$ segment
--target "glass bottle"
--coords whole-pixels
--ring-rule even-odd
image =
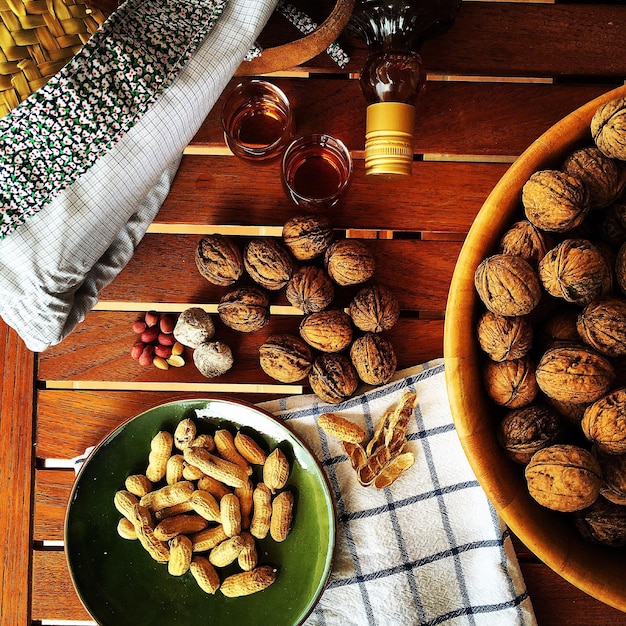
[[[365,166],[367,174],[410,175],[413,155],[413,137],[415,125],[415,101],[426,80],[426,75],[418,49],[425,40],[441,34],[451,27],[462,0],[357,0],[348,28],[349,32],[364,39],[368,47],[368,55],[360,75],[361,90],[368,104],[366,125]]]

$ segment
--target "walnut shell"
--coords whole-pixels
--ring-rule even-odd
[[[309,382],[315,394],[322,400],[332,404],[336,404],[351,397],[358,385],[358,376],[354,367],[344,355],[335,353],[325,353],[320,355],[315,359],[309,375]]]
[[[375,268],[375,260],[369,248],[363,243],[357,240],[345,239],[331,244],[325,253],[324,258],[325,265],[329,275],[338,285],[345,286],[359,284],[365,282],[373,275]]]
[[[626,294],[626,242],[619,248],[616,259],[615,266],[616,275],[616,279],[621,291]]]
[[[390,329],[397,323],[400,313],[399,303],[393,292],[387,287],[376,284],[364,287],[355,295],[349,306],[349,313],[355,326],[365,332],[379,333]]]
[[[299,328],[300,336],[312,347],[323,352],[338,352],[348,347],[352,341],[353,332],[350,317],[342,310],[335,309],[310,314],[303,319]]]
[[[538,391],[534,365],[528,356],[520,359],[497,362],[487,361],[484,370],[484,380],[487,393],[496,404],[510,408],[518,408],[530,404],[536,396]]]
[[[546,395],[559,401],[577,403],[593,402],[599,398],[607,392],[615,377],[615,372],[613,366],[606,358],[587,347],[582,345],[567,345],[549,349],[543,355],[537,364],[536,373],[537,382],[540,388]]]
[[[587,439],[595,444],[600,451],[609,454],[626,454],[626,388],[619,388],[608,393],[598,399],[586,409],[581,424],[582,430]]]
[[[199,307],[191,307],[181,312],[177,320],[173,333],[175,339],[180,343],[191,348],[195,348],[202,343],[210,341],[214,335],[215,329],[212,317],[208,312]]]
[[[396,371],[397,359],[393,346],[390,341],[381,334],[368,332],[354,341],[350,349],[350,357],[360,379],[365,383],[371,385],[378,385],[388,382]]]
[[[533,173],[522,188],[522,201],[527,219],[539,229],[554,232],[564,232],[580,225],[589,211],[589,193],[584,183],[579,179],[557,170],[543,170]]]
[[[500,422],[497,433],[498,441],[512,460],[520,464],[527,464],[535,452],[545,447],[556,444],[563,434],[563,421],[557,413],[544,405],[533,405],[509,411]]]
[[[553,247],[554,243],[552,237],[547,233],[538,229],[537,227],[527,220],[521,220],[513,224],[505,233],[502,237],[500,243],[500,252],[505,255],[520,256],[528,261],[534,266],[543,258],[549,249]]]
[[[615,455],[604,453],[594,446],[593,453],[600,466],[604,482],[601,493],[606,499],[616,504],[626,505],[626,454]]]
[[[564,172],[581,180],[586,186],[589,192],[590,208],[593,210],[606,207],[618,197],[623,190],[626,181],[623,163],[606,156],[596,147],[586,147],[575,151],[566,158],[562,168]]]
[[[588,304],[578,317],[577,324],[577,330],[583,341],[598,351],[608,356],[626,356],[626,300],[619,298],[606,298],[604,299],[596,300]]]
[[[546,291],[553,296],[583,306],[602,295],[611,279],[610,269],[605,258],[598,248],[586,239],[566,239],[549,251],[539,264],[539,277]]]
[[[214,234],[203,237],[198,243],[195,252],[195,261],[200,274],[211,283],[222,286],[230,286],[240,278],[244,270],[242,253],[233,240],[229,237],[218,234]]]
[[[569,342],[580,343],[580,338],[577,328],[577,322],[580,309],[577,307],[567,305],[560,308],[552,315],[548,317],[538,330],[540,334],[540,339],[539,343],[543,350],[553,347],[557,343]]]
[[[300,309],[306,314],[322,311],[330,305],[334,296],[334,285],[330,278],[323,269],[313,266],[304,266],[297,270],[293,275],[287,285],[285,294],[288,301],[294,306]]]
[[[486,311],[480,318],[477,325],[477,335],[481,349],[486,352],[493,361],[501,361],[522,358],[531,350],[533,339],[533,328],[525,317],[507,317]]]
[[[218,314],[225,325],[240,332],[253,332],[260,329],[268,323],[270,318],[270,300],[267,293],[257,287],[241,287],[227,291],[222,297],[218,306]]]
[[[599,150],[608,157],[615,158],[623,160],[626,159],[626,98],[616,98],[598,107],[592,118],[590,126],[592,136],[595,143]]]
[[[289,383],[304,379],[309,373],[312,363],[311,351],[303,341],[292,335],[284,334],[270,336],[260,347],[260,364],[263,371],[273,378],[282,382]]]
[[[300,215],[289,219],[283,226],[282,236],[284,243],[296,260],[303,261],[310,260],[323,254],[331,243],[334,235],[330,222],[326,217],[319,215]]]
[[[222,342],[217,341],[215,342],[208,342],[200,344],[194,351],[193,356],[194,363],[199,372],[204,376],[208,378],[214,378],[224,374],[233,366],[234,360],[230,347]]]
[[[613,203],[600,214],[599,221],[599,235],[602,240],[613,246],[619,247],[626,239],[626,201],[622,198]]]
[[[294,266],[293,260],[286,249],[276,240],[269,238],[265,239],[253,239],[245,246],[243,257],[245,269],[254,281],[268,290],[278,290],[287,284],[293,274]]]
[[[600,467],[591,453],[580,447],[567,444],[558,444],[541,449],[535,453],[525,469],[525,475],[530,495],[541,505],[553,510],[563,512],[574,512],[589,506],[598,498],[602,483]]]
[[[626,507],[598,498],[590,507],[576,514],[575,519],[576,527],[584,538],[594,543],[614,547],[623,547],[626,543]]]
[[[478,294],[486,308],[494,313],[506,316],[519,316],[528,314],[535,308],[541,299],[542,291],[538,277],[529,262],[521,257],[497,254],[485,259],[480,263],[475,272],[474,282]]]

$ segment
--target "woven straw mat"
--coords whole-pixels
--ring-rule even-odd
[[[75,55],[107,17],[99,8],[89,6],[82,0],[0,0],[0,117],[4,116],[32,93],[41,87]]]

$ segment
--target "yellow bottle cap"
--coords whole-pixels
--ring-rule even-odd
[[[366,174],[410,175],[413,156],[413,138],[415,123],[415,107],[409,104],[393,102],[382,102],[368,105],[366,123],[365,159]]]

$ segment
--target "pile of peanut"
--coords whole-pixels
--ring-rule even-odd
[[[167,370],[170,366],[181,367],[185,365],[185,361],[183,357],[184,346],[176,340],[174,335],[175,321],[170,315],[149,310],[144,316],[133,323],[132,329],[136,336],[136,340],[130,351],[131,356],[143,367],[153,366],[162,370]]]
[[[292,526],[294,494],[285,487],[291,468],[285,454],[277,447],[268,455],[252,437],[239,431],[234,435],[227,429],[218,429],[212,434],[198,434],[195,422],[187,417],[179,422],[173,435],[166,431],[159,431],[151,441],[146,473],[129,475],[122,490],[115,493],[114,504],[123,517],[119,521],[118,532],[124,539],[137,539],[156,562],[166,563],[171,576],[183,576],[189,571],[203,591],[213,595],[218,589],[227,597],[245,596],[265,589],[275,581],[278,570],[272,565],[259,563],[257,541],[269,535],[274,541],[281,542],[287,538]],[[241,571],[224,577],[220,570],[236,562]],[[252,476],[252,465],[262,467],[262,480],[254,484]]]

